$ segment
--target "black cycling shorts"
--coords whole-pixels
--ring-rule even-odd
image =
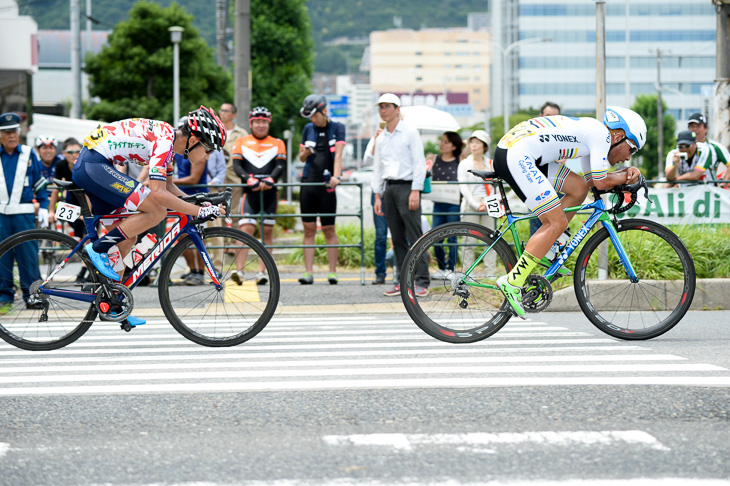
[[[321,186],[302,186],[300,193],[300,212],[303,214],[311,213],[330,214],[336,213],[337,209],[337,204],[336,191],[328,192],[328,188],[323,182]],[[335,216],[320,216],[321,226],[330,226],[335,224]],[[316,222],[317,216],[302,216],[302,221],[307,223],[312,222]]]
[[[262,191],[244,191],[239,208],[239,213],[245,215],[239,220],[239,225],[247,224],[258,225],[261,219],[257,219],[261,212],[261,197],[263,193],[263,213],[267,215],[276,214],[278,203],[278,190],[273,189]],[[262,221],[266,225],[275,225],[275,218],[266,218]]]

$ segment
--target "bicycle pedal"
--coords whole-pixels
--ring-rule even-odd
[[[120,328],[124,331],[126,332],[130,332],[134,327],[129,324],[125,319],[120,325]]]

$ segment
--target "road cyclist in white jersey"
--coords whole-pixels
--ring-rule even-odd
[[[74,165],[72,174],[74,183],[83,189],[89,199],[96,214],[108,214],[125,210],[136,213],[109,226],[107,234],[85,247],[85,251],[98,271],[107,278],[117,281],[123,277],[116,273],[110,264],[108,252],[116,244],[123,258],[130,251],[138,235],[160,223],[170,210],[195,216],[199,219],[214,219],[220,214],[220,208],[209,204],[200,206],[184,201],[178,197],[186,195],[173,182],[172,166],[173,152],[182,155],[194,164],[205,163],[212,151],[221,150],[226,141],[227,133],[220,120],[212,109],[202,107],[188,114],[187,121],[176,130],[166,123],[156,120],[137,118],[101,125],[84,140],[84,147]],[[114,167],[129,164],[149,165],[149,188],[114,168]],[[129,324],[133,326],[144,324],[144,320],[128,316]]]
[[[541,221],[543,226],[529,239],[522,255],[509,274],[499,277],[497,283],[517,315],[522,317],[525,313],[522,303],[523,287],[528,276],[567,228],[575,212],[565,213],[564,208],[582,205],[591,186],[604,191],[618,185],[635,183],[641,172],[633,166],[609,172],[610,167],[627,160],[645,145],[647,130],[643,118],[632,110],[619,107],[608,107],[602,123],[595,118],[578,118],[559,115],[534,118],[521,123],[513,128],[499,141],[494,156],[494,172],[512,187],[516,194]],[[581,158],[583,178],[555,160]],[[561,200],[558,193],[564,194]]]

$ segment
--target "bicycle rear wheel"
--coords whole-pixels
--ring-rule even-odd
[[[495,283],[498,277],[507,273],[516,263],[515,255],[504,240],[499,240],[492,249],[469,275],[465,276],[471,262],[478,258],[480,254],[494,242],[489,229],[474,223],[455,222],[439,226],[422,236],[412,247],[406,256],[401,277],[401,296],[408,314],[423,331],[435,338],[450,343],[469,343],[484,339],[495,333],[505,325],[512,315],[509,305]],[[437,279],[439,268],[434,252],[436,247],[442,247],[446,256],[455,246],[457,255],[455,269],[444,279]],[[415,292],[417,277],[417,262],[422,258],[427,258],[429,272],[432,277],[428,295],[420,298]],[[481,287],[477,285],[491,285],[495,288]]]
[[[187,339],[202,345],[214,347],[233,346],[251,339],[267,325],[276,310],[280,291],[279,274],[272,256],[260,242],[242,231],[229,228],[213,228],[201,230],[201,238],[212,259],[214,249],[223,249],[223,263],[221,268],[215,268],[224,287],[219,292],[205,270],[204,282],[194,285],[180,279],[191,261],[201,258],[189,235],[183,236],[165,257],[159,277],[158,293],[163,311],[174,328]],[[247,253],[243,267],[243,275],[238,274],[239,285],[231,277],[237,272],[236,256]],[[261,264],[265,270],[267,283],[256,282]]]
[[[608,231],[603,227],[587,241],[579,255],[574,277],[575,293],[580,307],[589,320],[604,333],[624,340],[642,340],[654,338],[668,331],[683,318],[690,306],[694,295],[696,283],[695,269],[691,256],[682,241],[666,227],[648,220],[628,219],[617,224],[618,237],[638,277],[637,283],[630,281],[614,245],[608,244],[608,279],[598,280],[598,246],[609,238]]]
[[[98,315],[92,303],[36,292],[39,286],[71,252],[78,242],[70,236],[51,230],[29,230],[10,237],[0,244],[0,337],[10,344],[22,349],[34,351],[54,350],[65,346],[75,341],[87,331]],[[84,253],[80,251],[66,261],[65,265],[44,287],[48,289],[83,291],[92,291],[99,282],[93,266]],[[48,305],[47,320],[42,320],[42,305]],[[86,269],[84,276],[79,277],[81,269]]]

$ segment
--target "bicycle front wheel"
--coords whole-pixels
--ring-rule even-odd
[[[159,277],[158,292],[163,311],[174,328],[187,339],[202,345],[214,347],[233,346],[244,342],[254,337],[268,324],[277,307],[280,291],[280,282],[277,268],[271,255],[261,243],[242,231],[229,228],[203,229],[200,234],[206,249],[215,264],[214,252],[221,249],[222,261],[216,270],[223,285],[222,290],[217,290],[205,269],[200,254],[188,235],[183,236],[165,257]],[[204,269],[204,276],[199,279],[180,279],[188,267]],[[240,269],[235,263],[238,258]]]
[[[682,319],[691,305],[696,285],[695,267],[687,248],[677,236],[664,226],[648,220],[630,219],[617,223],[618,238],[638,278],[636,282],[631,281],[619,254],[613,244],[608,244],[608,278],[599,279],[599,245],[609,238],[609,232],[603,227],[588,240],[579,255],[574,277],[575,293],[582,311],[595,326],[606,334],[625,340],[642,340],[654,338],[668,331]]]
[[[456,222],[438,226],[421,237],[412,247],[406,256],[401,277],[401,296],[407,311],[416,324],[425,332],[435,338],[450,343],[467,343],[479,341],[492,335],[504,326],[512,315],[508,304],[495,282],[498,277],[507,274],[516,263],[515,255],[504,240],[499,240],[467,276],[467,271],[471,265],[494,241],[490,230],[479,224]],[[419,262],[427,261],[431,282],[428,295],[418,297],[415,287],[422,278]]]
[[[5,240],[0,245],[0,338],[19,348],[34,351],[54,350],[65,346],[75,341],[87,331],[98,315],[92,303],[39,292],[39,287],[64,259],[68,258],[63,268],[52,276],[43,288],[51,290],[92,292],[99,282],[93,266],[81,250],[68,259],[69,254],[78,243],[74,238],[59,232],[47,230],[27,230]],[[46,320],[43,316],[44,307],[47,307]]]

